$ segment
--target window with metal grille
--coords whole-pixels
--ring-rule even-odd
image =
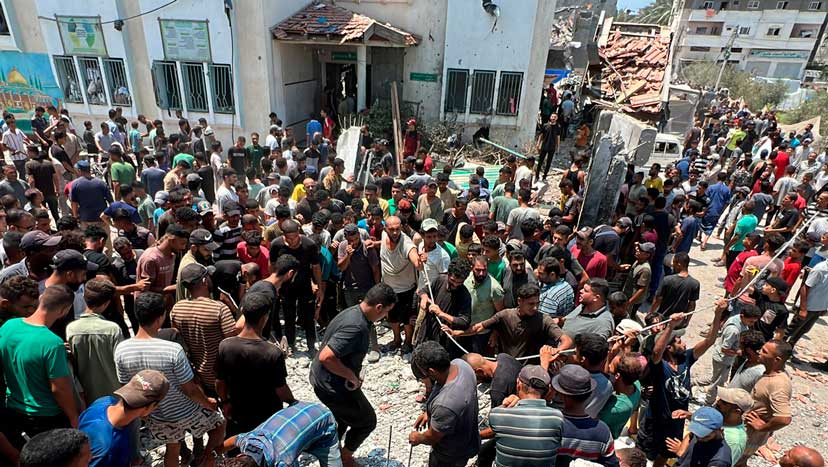
[[[778,1],[776,5],[776,9],[787,9],[788,3],[788,1]]]
[[[809,3],[808,11],[809,10],[818,10],[822,9],[822,2],[818,1],[813,1]]]
[[[132,106],[132,98],[130,92],[123,59],[111,58],[103,58],[104,70],[109,88],[111,102],[115,105],[122,106]]]
[[[740,26],[738,31],[739,35],[749,35],[751,31],[751,28],[748,26]]]
[[[8,23],[6,19],[5,9],[4,5],[0,4],[0,36],[11,36],[11,34]]]
[[[63,92],[65,102],[72,103],[83,103],[83,96],[80,83],[75,66],[74,58],[70,56],[54,56],[55,67],[58,78],[59,84]]]
[[[212,95],[213,109],[215,113],[234,113],[234,107],[233,84],[231,66],[223,64],[210,64],[209,71]]]
[[[518,72],[502,72],[500,76],[500,81],[498,93],[496,113],[502,115],[517,115],[519,108],[519,103],[521,92],[523,74]]]
[[[209,112],[207,90],[205,77],[202,63],[181,63],[182,75],[184,86],[184,93],[186,100],[188,111]]]
[[[486,71],[476,70],[473,75],[470,108],[470,113],[479,113],[486,114],[491,113],[494,99],[496,72],[492,71]]]
[[[747,8],[750,9],[759,9],[760,5],[760,1],[758,0],[750,0],[752,1],[748,1]]]
[[[157,61],[153,63],[153,78],[156,102],[160,108],[165,109],[182,110],[181,93],[178,78],[177,64],[173,62]]]
[[[105,87],[98,58],[94,57],[77,57],[78,62],[88,104],[96,105],[107,105],[107,99]]]
[[[466,104],[469,74],[468,70],[450,69],[447,72],[445,104],[445,112],[465,112],[466,108]]]

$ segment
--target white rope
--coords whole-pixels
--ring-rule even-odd
[[[764,271],[768,269],[772,262],[784,253],[803,231],[817,218],[818,211],[808,220],[802,224],[792,237],[781,246],[780,246],[775,254],[767,264],[755,274],[753,278],[736,294],[732,297],[725,299],[729,302],[736,300],[746,293],[758,280]],[[433,292],[426,265],[424,265],[423,270],[431,302],[435,303]],[[639,331],[639,334],[645,332],[662,325],[669,323],[671,319],[667,319],[644,327]],[[452,336],[450,332],[443,331],[450,340],[464,353],[471,353],[466,349]],[[716,308],[716,304],[682,314],[682,317],[688,317],[700,312]],[[531,360],[540,357],[540,354],[515,358],[519,361]],[[608,342],[614,342],[627,337],[623,335],[609,337]],[[558,352],[558,355],[574,354],[575,349],[568,349]],[[441,328],[446,324],[435,314],[433,314]],[[484,356],[485,360],[496,361],[496,357],[492,357]]]

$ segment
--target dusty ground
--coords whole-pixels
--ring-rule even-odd
[[[420,386],[414,379],[407,360],[397,356],[384,356],[378,364],[366,364],[366,376],[363,389],[377,412],[378,426],[370,437],[357,452],[358,461],[364,465],[378,467],[388,464],[395,467],[417,467],[426,465],[429,449],[426,445],[410,449],[408,437],[412,424],[423,408],[413,400],[420,390]],[[775,435],[764,454],[771,458],[778,458],[785,450],[797,444],[803,444],[828,454],[828,376],[805,364],[793,364],[788,368],[794,384],[793,423]],[[711,265],[721,253],[722,241],[710,240],[708,251],[702,252],[695,246],[692,252],[691,274],[701,282],[701,295],[698,308],[707,308],[724,292],[717,279],[724,276],[725,270]],[[796,350],[799,358],[806,361],[828,361],[828,327],[822,319],[807,337],[803,338]],[[288,360],[289,384],[297,398],[304,400],[317,400],[308,382],[308,366],[310,361],[306,355],[299,354]],[[713,315],[712,310],[706,310],[693,317],[685,338],[690,345],[701,339],[699,332],[706,327]],[[544,200],[544,204],[556,203],[558,195],[557,183],[560,178],[560,170],[550,177],[551,188]],[[703,374],[711,370],[709,353],[695,366],[694,373]],[[485,386],[480,386],[481,415],[487,414],[489,401]],[[748,464],[754,467],[772,466],[776,464],[755,455]],[[567,168],[568,161],[558,157],[553,166],[559,169]],[[160,465],[160,450],[150,454],[152,465]],[[303,456],[302,465],[316,465],[316,460],[309,456]],[[385,333],[379,337],[382,344],[391,340],[390,332],[384,329]],[[304,348],[304,341],[298,346]]]

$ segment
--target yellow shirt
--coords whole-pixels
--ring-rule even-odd
[[[644,186],[647,188],[654,188],[658,190],[659,192],[663,191],[663,180],[659,177],[654,178],[656,179],[651,178],[647,178],[644,182]]]
[[[303,184],[297,184],[295,187],[291,196],[291,199],[298,203],[300,201],[305,198],[306,194],[306,192]]]

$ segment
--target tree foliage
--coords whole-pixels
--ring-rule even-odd
[[[672,8],[673,4],[672,0],[654,0],[650,4],[638,10],[637,14],[632,14],[630,10],[623,10],[615,17],[615,21],[622,22],[628,22],[648,24],[669,25],[672,14]]]
[[[752,110],[759,110],[767,105],[772,108],[784,100],[787,92],[785,86],[781,83],[773,83],[757,80],[748,72],[738,69],[731,65],[726,65],[720,84],[720,88],[729,88],[731,98],[742,98]],[[711,61],[705,62],[696,62],[683,67],[680,76],[691,85],[698,88],[711,88],[715,86],[717,77],[721,69],[721,65]]]
[[[823,121],[828,121],[828,93],[821,90],[814,95],[797,108],[783,113],[780,117],[781,121],[786,124],[790,124],[799,122],[820,116]]]

